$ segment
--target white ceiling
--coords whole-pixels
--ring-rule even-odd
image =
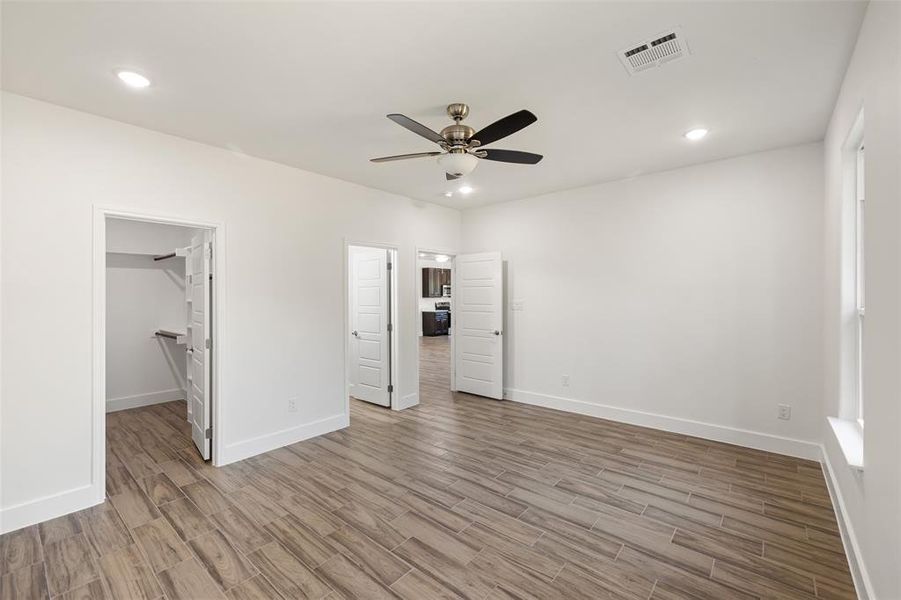
[[[6,90],[419,199],[461,208],[512,199],[762,150],[821,139],[865,9],[863,2],[747,2],[500,3],[381,3],[168,3],[4,2],[2,20],[2,86]],[[470,125],[477,128],[524,107],[537,114],[539,122],[492,146],[541,153],[546,159],[535,167],[483,161],[469,179],[473,194],[444,198],[444,192],[454,189],[432,158],[372,165],[370,157],[437,149],[434,145],[384,118],[387,113],[400,112],[437,130],[449,123],[444,106],[458,100],[471,105]],[[618,61],[616,51],[672,26],[681,26],[693,56],[630,77]],[[132,68],[152,78],[153,86],[143,91],[127,89],[112,75],[117,68]],[[680,134],[696,125],[710,128],[711,134],[701,143],[688,143]]]

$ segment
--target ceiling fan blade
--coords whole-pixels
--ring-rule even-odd
[[[535,164],[541,161],[543,156],[537,154],[519,151],[494,149],[486,149],[478,151],[480,156],[486,160],[492,160],[502,162],[522,164]]]
[[[474,135],[473,139],[477,140],[484,146],[508,136],[520,130],[537,121],[537,117],[528,110],[521,110],[497,121],[483,128]]]
[[[445,173],[446,177],[446,180],[450,181],[455,180],[460,178],[462,176],[456,175],[454,175],[449,173]]]
[[[434,152],[427,152],[398,155],[382,157],[370,159],[371,162],[378,163],[402,160],[424,157],[435,156],[442,154],[439,150]]]
[[[401,114],[388,114],[387,117],[394,122],[419,135],[433,142],[438,143],[444,142],[444,139],[441,135],[425,126]]]

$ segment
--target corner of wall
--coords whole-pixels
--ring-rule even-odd
[[[214,462],[214,466],[222,466],[305,440],[314,437],[326,434],[349,426],[349,414],[341,413],[309,423],[287,428],[224,446],[223,451]]]

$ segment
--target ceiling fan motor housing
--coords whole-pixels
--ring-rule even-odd
[[[450,146],[465,146],[470,138],[475,134],[475,130],[472,127],[458,123],[447,126],[441,130],[440,134]]]

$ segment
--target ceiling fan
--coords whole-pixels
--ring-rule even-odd
[[[411,131],[439,145],[443,151],[425,152],[373,158],[371,162],[379,163],[416,158],[437,156],[439,165],[445,170],[447,180],[453,180],[471,173],[478,164],[478,159],[521,164],[535,164],[542,160],[542,155],[512,150],[484,149],[482,147],[506,137],[537,121],[537,117],[528,110],[521,110],[499,120],[478,131],[460,122],[469,115],[469,106],[463,103],[454,103],[447,106],[447,114],[456,122],[442,129],[440,133],[434,131],[402,114],[388,114],[388,118]]]

